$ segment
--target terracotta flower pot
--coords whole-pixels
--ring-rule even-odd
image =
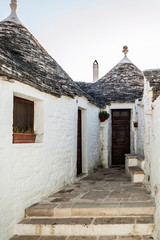
[[[13,143],[34,143],[35,142],[36,134],[31,134],[17,133],[13,133]]]
[[[107,119],[102,118],[100,118],[100,122],[103,122]]]
[[[137,128],[138,126],[138,122],[134,122],[134,127]]]

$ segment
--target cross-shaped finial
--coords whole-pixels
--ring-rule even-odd
[[[124,46],[123,49],[122,53],[123,52],[126,56],[128,52],[129,51],[127,46]]]

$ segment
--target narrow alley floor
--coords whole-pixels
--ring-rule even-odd
[[[154,211],[154,204],[149,193],[147,191],[142,183],[132,183],[129,177],[126,175],[124,167],[113,167],[115,168],[101,169],[90,175],[56,193],[26,209],[26,218],[19,223],[17,227],[17,235],[10,240],[146,240],[153,239],[152,236],[154,225],[153,215]],[[49,234],[53,231],[63,236],[44,236],[49,228]],[[79,236],[78,234],[81,230],[82,228],[82,232]],[[29,236],[22,236],[23,233]],[[112,236],[106,236],[110,234]]]
[[[151,196],[147,191],[142,183],[132,183],[129,177],[127,176],[123,167],[114,167],[116,168],[101,169],[94,173],[95,174],[90,175],[75,183],[52,195],[45,200],[42,201],[34,207],[40,207],[40,205],[49,204],[55,204],[52,206],[56,208],[67,207],[71,207],[85,205],[92,203],[93,207],[96,203],[115,203],[121,205],[126,203],[131,205],[131,203],[142,202],[144,207],[144,203],[148,203],[151,202]]]

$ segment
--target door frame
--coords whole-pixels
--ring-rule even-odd
[[[76,162],[77,175],[78,177],[81,173],[82,175],[82,113],[81,109],[78,108],[78,112],[77,125],[77,164]]]
[[[131,151],[131,109],[128,109],[124,108],[126,109],[122,108],[124,109],[111,109],[111,120],[112,118],[111,125],[111,157],[113,157],[113,127],[112,129],[113,123],[113,111],[125,111],[125,110],[129,112],[129,117],[130,121],[129,119],[130,125],[129,123],[130,129],[129,139],[130,143],[129,141],[130,147],[130,153]],[[113,164],[113,158],[111,159],[112,161],[111,160],[112,165],[110,166],[116,166],[116,164]],[[125,164],[125,158],[124,160],[124,166]],[[127,152],[126,153],[127,155]],[[117,165],[118,167],[118,164]],[[123,167],[123,164],[122,165]]]
[[[77,140],[78,128],[78,110],[81,110],[81,144],[82,150],[81,148],[82,154],[81,152],[82,160],[82,174],[87,174],[88,172],[88,154],[87,150],[88,152],[87,139],[87,109],[81,108],[83,107],[78,106],[77,111],[77,123],[76,138]],[[79,177],[79,175],[77,175],[77,146],[78,142],[76,140],[76,176]]]
[[[130,151],[132,154],[135,150],[134,141],[135,136],[133,123],[133,119],[135,119],[136,111],[135,107],[135,103],[111,103],[111,106],[109,106],[108,111],[111,113],[112,110],[119,110],[126,109],[130,110],[130,142]],[[110,130],[108,136],[108,166],[111,167],[112,165],[112,114],[110,114],[110,120],[108,128],[110,128]]]

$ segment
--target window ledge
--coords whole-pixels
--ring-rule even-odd
[[[38,147],[42,147],[45,145],[42,143],[12,143],[12,146],[15,148],[22,148],[33,147],[37,148]]]

